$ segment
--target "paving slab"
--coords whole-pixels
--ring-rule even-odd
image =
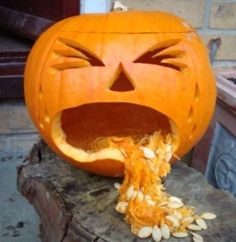
[[[17,172],[16,168],[20,165],[28,154],[33,145],[33,143],[37,141],[38,137],[39,136],[35,133],[31,134],[4,135],[0,135],[0,242],[40,242],[41,240],[38,235],[39,233],[39,219],[34,209],[22,196],[17,190],[16,185],[16,176]]]

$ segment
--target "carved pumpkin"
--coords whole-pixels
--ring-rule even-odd
[[[119,189],[120,195],[117,211],[126,214],[126,221],[132,225],[132,232],[143,238],[149,236],[153,231],[153,237],[158,242],[158,228],[164,225],[166,233],[163,238],[168,238],[168,228],[176,237],[186,235],[187,221],[182,227],[178,227],[170,216],[174,213],[187,218],[193,214],[193,210],[179,203],[175,209],[170,206],[176,206],[176,198],[171,197],[162,190],[161,180],[170,170],[169,160],[174,161],[173,155],[181,157],[194,146],[206,129],[213,113],[216,94],[214,78],[209,62],[206,49],[193,29],[182,19],[163,12],[115,12],[107,14],[82,15],[63,20],[47,30],[38,40],[30,53],[25,72],[25,98],[31,117],[43,137],[52,149],[74,165],[95,173],[108,176],[122,176],[125,168],[125,180]],[[167,205],[159,205],[162,201]],[[157,208],[152,206],[158,204]]]
[[[88,142],[99,136],[114,135],[139,134],[151,133],[159,129],[173,132],[176,136],[175,145],[175,154],[180,157],[188,151],[199,139],[206,129],[212,115],[215,99],[215,86],[213,74],[210,67],[206,50],[200,39],[192,28],[180,18],[161,12],[114,12],[109,14],[83,15],[69,18],[59,22],[42,34],[32,49],[27,64],[25,74],[25,99],[32,118],[43,137],[53,150],[75,165],[99,174],[115,176],[121,176],[123,172],[122,158],[119,153],[111,153],[108,149],[96,154],[89,154],[82,151]]]

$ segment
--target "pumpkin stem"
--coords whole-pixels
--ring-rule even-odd
[[[114,1],[112,8],[111,12],[112,11],[119,12],[124,12],[128,11],[128,7],[124,5],[119,1]]]

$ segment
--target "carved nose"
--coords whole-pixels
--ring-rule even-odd
[[[120,92],[124,92],[131,91],[135,90],[135,88],[132,82],[132,81],[126,73],[126,72],[122,66],[121,64],[119,68],[120,70],[117,76],[109,89],[112,91]]]

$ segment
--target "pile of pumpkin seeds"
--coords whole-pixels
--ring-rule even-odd
[[[156,185],[158,190],[162,192],[163,197],[162,201],[157,202],[148,194],[144,194],[142,190],[136,190],[133,184],[129,185],[128,189],[126,191],[126,199],[119,201],[116,207],[116,211],[122,214],[126,214],[129,208],[129,204],[131,200],[137,199],[140,201],[144,201],[148,206],[153,207],[157,206],[163,208],[167,211],[167,215],[163,218],[159,224],[155,224],[151,226],[134,227],[131,223],[131,231],[140,238],[149,238],[151,235],[154,241],[160,241],[163,239],[168,239],[172,236],[178,238],[184,238],[191,235],[194,242],[202,242],[204,241],[203,237],[199,234],[199,231],[207,229],[207,225],[206,220],[211,220],[216,218],[215,214],[210,212],[206,212],[200,215],[196,215],[193,207],[189,207],[185,206],[181,198],[175,196],[171,196],[165,192],[165,189],[161,183],[161,178]],[[154,150],[150,148],[150,145],[144,146],[139,144],[138,148],[142,150],[143,157],[146,159],[147,163],[150,167],[150,169],[153,169],[151,161],[157,156],[165,162],[169,162],[173,155],[173,149],[170,143],[170,137],[168,142],[163,142],[162,148]],[[116,182],[114,185],[116,189],[120,190],[122,185]],[[125,154],[125,147],[123,147],[121,151]],[[184,209],[190,213],[184,214]],[[152,141],[153,136],[149,139]]]

